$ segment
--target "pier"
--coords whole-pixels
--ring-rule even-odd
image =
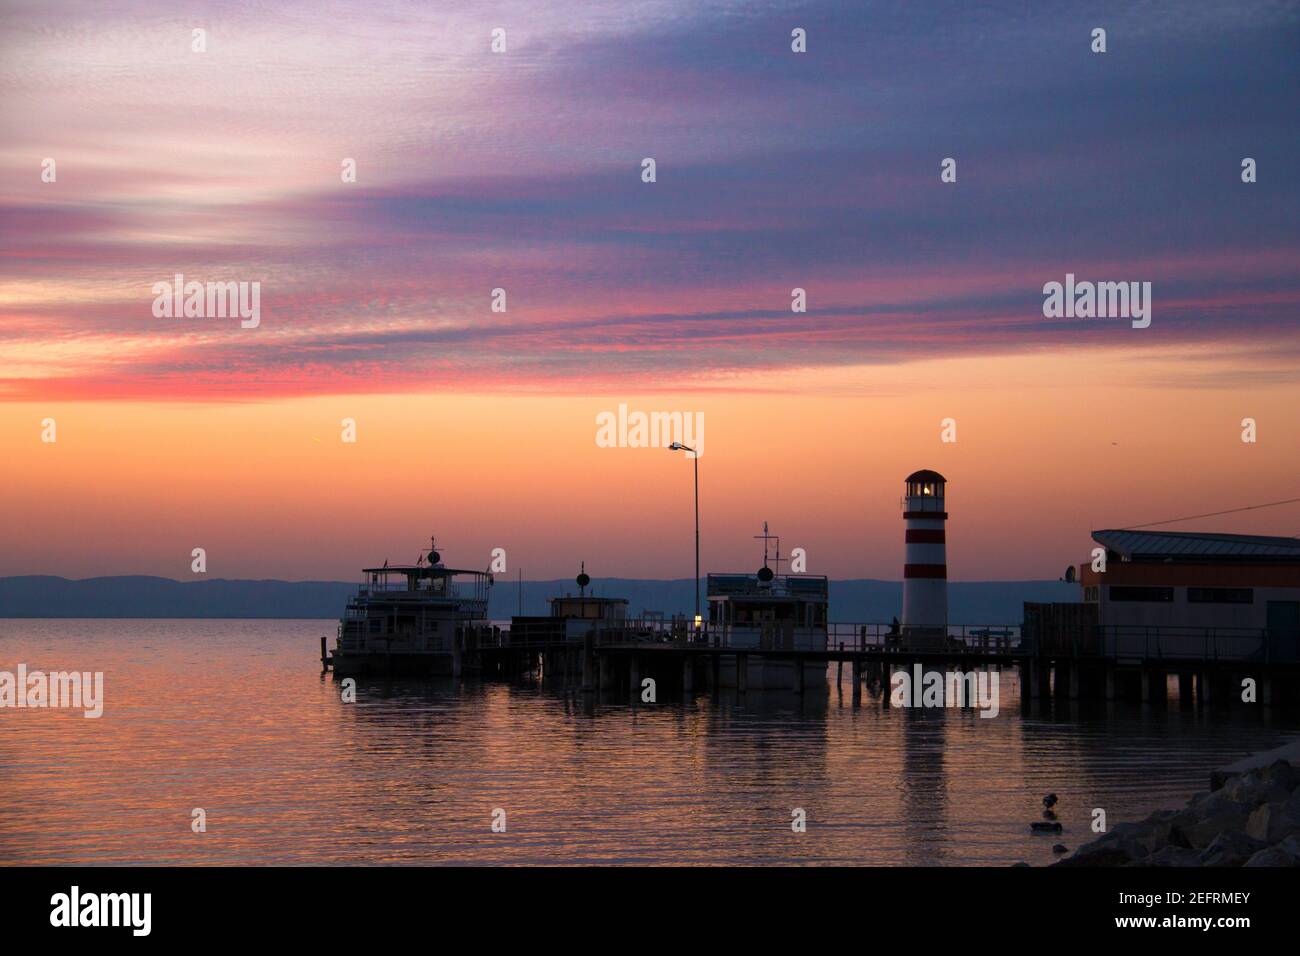
[[[614,628],[594,627],[580,637],[486,628],[459,632],[449,653],[456,665],[454,675],[475,674],[487,679],[515,679],[532,674],[567,691],[639,696],[643,678],[652,678],[664,692],[729,689],[746,694],[753,685],[754,668],[780,664],[789,679],[779,685],[769,680],[765,686],[805,694],[832,662],[838,666],[830,685],[842,687],[847,678],[854,703],[860,703],[863,684],[888,684],[892,671],[920,664],[927,671],[1016,670],[1022,704],[1048,699],[1165,700],[1175,677],[1179,701],[1186,705],[1241,702],[1245,678],[1253,680],[1257,704],[1268,705],[1300,701],[1300,657],[1293,634],[1249,629],[1104,627],[1095,625],[1046,630],[1033,626],[949,626],[946,640],[937,642],[930,636],[914,641],[885,624],[829,624],[826,649],[798,649],[780,627],[767,629],[756,646],[733,646],[727,628],[703,625],[696,631],[679,622],[629,620]]]
[[[883,623],[830,623],[829,580],[823,575],[783,572],[780,540],[764,522],[762,564],[755,572],[710,573],[707,577],[708,612],[668,619],[649,612],[630,618],[626,598],[592,593],[584,562],[575,581],[579,593],[551,597],[549,615],[513,617],[507,627],[486,620],[491,573],[445,567],[432,541],[416,564],[365,569],[366,578],[342,617],[335,654],[322,647],[322,663],[337,673],[479,674],[508,680],[530,674],[574,692],[640,691],[646,677],[665,690],[825,691],[828,666],[836,663],[835,684],[842,688],[847,663],[853,700],[859,702],[864,682],[887,686],[896,667],[948,674],[1016,668],[1021,702],[1052,699],[1166,701],[1173,682],[1184,705],[1300,703],[1300,544],[1294,538],[1113,528],[1094,532],[1093,562],[1068,569],[1062,580],[1080,585],[1082,601],[1024,604],[1017,624],[954,625],[948,619],[946,546],[947,480],[935,470],[920,470],[906,478],[902,621]]]

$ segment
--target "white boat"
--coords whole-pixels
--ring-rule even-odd
[[[339,624],[336,647],[330,661],[337,675],[388,673],[428,675],[460,674],[463,659],[472,659],[481,641],[494,639],[495,631],[487,621],[488,594],[494,578],[490,572],[445,567],[431,539],[431,548],[413,565],[392,565],[363,569],[364,579],[355,596],[350,599]]]

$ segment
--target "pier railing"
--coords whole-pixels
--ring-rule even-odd
[[[590,636],[597,646],[640,643],[673,644],[720,649],[755,650],[824,650],[840,652],[881,652],[942,651],[963,655],[1009,655],[1019,650],[1020,625],[950,625],[945,633],[920,637],[901,633],[897,625],[879,622],[861,623],[835,622],[820,628],[799,627],[784,622],[758,622],[750,624],[703,624],[696,629],[685,619],[672,620],[631,618],[621,621],[578,621],[561,618],[540,618],[530,621],[521,621],[480,639],[480,647],[527,647],[566,642],[579,643]]]
[[[1112,660],[1233,661],[1273,663],[1300,663],[1300,631],[1290,629],[1120,625],[1083,625],[1027,629],[1024,640],[1025,651],[1041,657],[1091,658]]]

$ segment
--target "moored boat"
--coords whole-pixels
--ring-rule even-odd
[[[413,565],[392,565],[363,569],[363,582],[348,603],[339,624],[336,647],[330,661],[337,676],[373,673],[397,673],[422,675],[459,674],[464,660],[486,639],[493,639],[495,632],[487,621],[488,594],[494,580],[491,572],[446,567],[431,540],[431,548]]]

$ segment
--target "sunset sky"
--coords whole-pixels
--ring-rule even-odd
[[[208,576],[351,580],[364,564],[412,561],[434,532],[449,564],[483,568],[495,546],[528,578],[571,576],[689,577],[693,567],[690,460],[661,449],[596,447],[595,416],[618,408],[704,413],[701,507],[704,570],[752,570],[763,520],[831,577],[901,577],[903,476],[922,467],[949,477],[949,566],[952,579],[1054,578],[1089,552],[1088,532],[1300,496],[1300,5],[1292,3],[644,2],[354,3],[0,2],[0,537],[0,574],[154,574],[189,580],[192,548],[208,550]],[[1042,286],[1070,273],[1082,280],[1152,282],[1153,321],[1044,319]],[[151,287],[175,276],[261,283],[261,325],[225,318],[155,318]],[[1173,525],[1169,528],[1300,535],[1298,505]],[[791,313],[791,288],[807,289],[808,312]],[[943,158],[957,159],[957,183],[940,182]],[[806,29],[808,53],[790,51],[793,28]],[[1107,29],[1107,52],[1090,51],[1093,28]],[[1256,160],[1259,181],[1242,183],[1242,158]],[[956,419],[957,442],[940,442],[942,419]],[[1244,417],[1257,420],[1258,442],[1241,442]],[[357,421],[356,444],[341,441],[341,419]],[[491,312],[492,289],[507,290],[507,312]],[[642,182],[642,158],[656,159],[657,182]],[[491,52],[493,28],[506,30],[506,53]],[[356,159],[357,182],[342,182],[343,159]],[[206,30],[206,52],[191,50],[193,29]]]

